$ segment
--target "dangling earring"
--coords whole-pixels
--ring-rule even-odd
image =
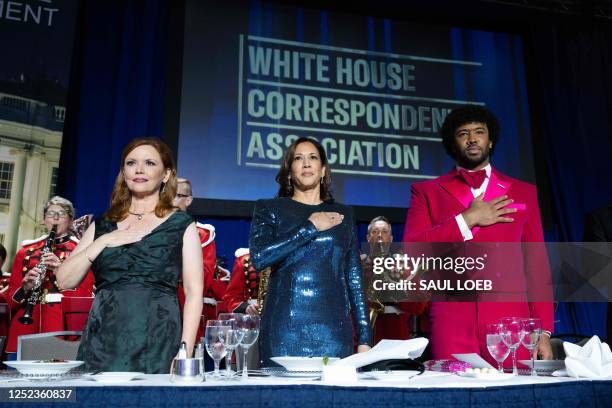
[[[324,177],[322,176],[320,180],[320,184],[323,185],[323,183]]]
[[[166,182],[162,182],[162,186],[160,192],[160,194],[163,194],[165,192],[166,184],[167,184]]]

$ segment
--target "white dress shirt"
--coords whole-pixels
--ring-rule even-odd
[[[455,218],[456,221],[465,242],[473,239],[473,235],[464,218],[462,214],[458,214]],[[470,188],[471,191],[474,198],[485,192],[487,188],[489,181],[491,173],[491,165],[487,164],[484,168],[486,175],[485,179],[482,184],[478,189]],[[457,171],[463,168],[457,166]],[[471,172],[471,170],[463,169],[465,170]]]

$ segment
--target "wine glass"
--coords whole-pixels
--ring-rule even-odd
[[[219,367],[221,359],[226,355],[227,351],[225,341],[229,327],[222,325],[222,322],[217,320],[208,320],[204,336],[206,349],[209,355],[214,360],[214,372],[212,376],[214,378],[219,378],[220,374]]]
[[[524,333],[522,339],[522,344],[528,349],[530,353],[531,365],[531,376],[537,376],[537,371],[536,373],[535,366],[534,351],[537,347],[540,341],[542,335],[541,320],[537,318],[528,318],[522,320],[523,328]]]
[[[230,378],[233,374],[231,368],[231,359],[234,351],[240,343],[244,334],[239,327],[239,321],[244,315],[240,313],[220,313],[217,319],[229,327],[225,343],[227,351],[226,360],[226,370],[225,375]]]
[[[487,331],[486,338],[486,342],[488,350],[491,355],[496,361],[498,364],[498,373],[504,373],[502,364],[508,356],[511,350],[506,346],[501,337],[500,332],[500,324],[498,323],[496,324],[486,324]]]
[[[260,324],[260,316],[256,315],[250,315],[246,314],[248,315],[243,315],[239,322],[239,330],[243,333],[243,337],[240,344],[242,347],[244,355],[243,356],[243,367],[242,378],[244,379],[248,378],[247,358],[249,349],[255,342],[259,334]]]
[[[504,344],[509,348],[512,353],[513,361],[513,375],[518,375],[518,372],[516,364],[516,349],[520,346],[523,334],[524,334],[523,330],[522,319],[517,317],[511,317],[507,318],[503,318],[499,320],[500,328],[499,333]]]

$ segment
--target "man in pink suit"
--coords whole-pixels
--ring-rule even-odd
[[[458,165],[449,172],[435,179],[413,184],[404,235],[404,242],[456,242],[469,241],[477,243],[510,242],[544,242],[535,186],[506,176],[491,166],[490,158],[499,136],[499,124],[494,115],[483,107],[468,105],[454,110],[447,116],[441,130],[444,148]],[[433,302],[430,310],[432,354],[435,359],[451,358],[453,353],[478,353],[489,361],[494,363],[486,348],[486,324],[498,322],[501,317],[541,318],[544,334],[536,351],[543,359],[552,359],[550,336],[553,329],[553,305],[551,301],[525,302],[519,302]],[[520,255],[506,257],[508,262],[513,263],[512,273],[516,273],[516,280],[527,290],[538,290],[543,282],[550,283],[548,268],[529,267],[530,260],[528,254]],[[517,352],[517,358],[529,358],[527,350],[521,346]],[[505,366],[511,366],[511,359],[507,358]],[[528,296],[532,300],[538,296]]]

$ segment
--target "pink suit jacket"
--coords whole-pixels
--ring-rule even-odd
[[[486,323],[496,323],[500,318],[513,316],[541,318],[543,330],[553,331],[553,306],[551,302],[433,302],[430,313],[432,352],[434,359],[452,358],[452,353],[478,353],[490,362],[495,363],[489,354],[486,345]],[[456,169],[452,171],[435,179],[413,184],[411,191],[411,203],[408,210],[403,240],[407,242],[462,242],[463,238],[454,216],[466,210],[474,198],[469,186],[458,176]],[[506,176],[493,168],[483,200],[488,201],[505,194],[514,201],[509,207],[518,211],[507,215],[515,220],[510,223],[499,223],[485,227],[472,228],[473,242],[544,242],[540,214],[535,186]],[[517,259],[508,259],[508,262],[514,262],[517,279],[524,281],[527,290],[540,286],[543,279],[550,281],[548,268],[524,268],[529,258]],[[526,349],[520,346],[516,358],[529,358]],[[533,273],[524,273],[527,269],[538,272],[539,276]],[[511,358],[505,361],[511,366]]]

